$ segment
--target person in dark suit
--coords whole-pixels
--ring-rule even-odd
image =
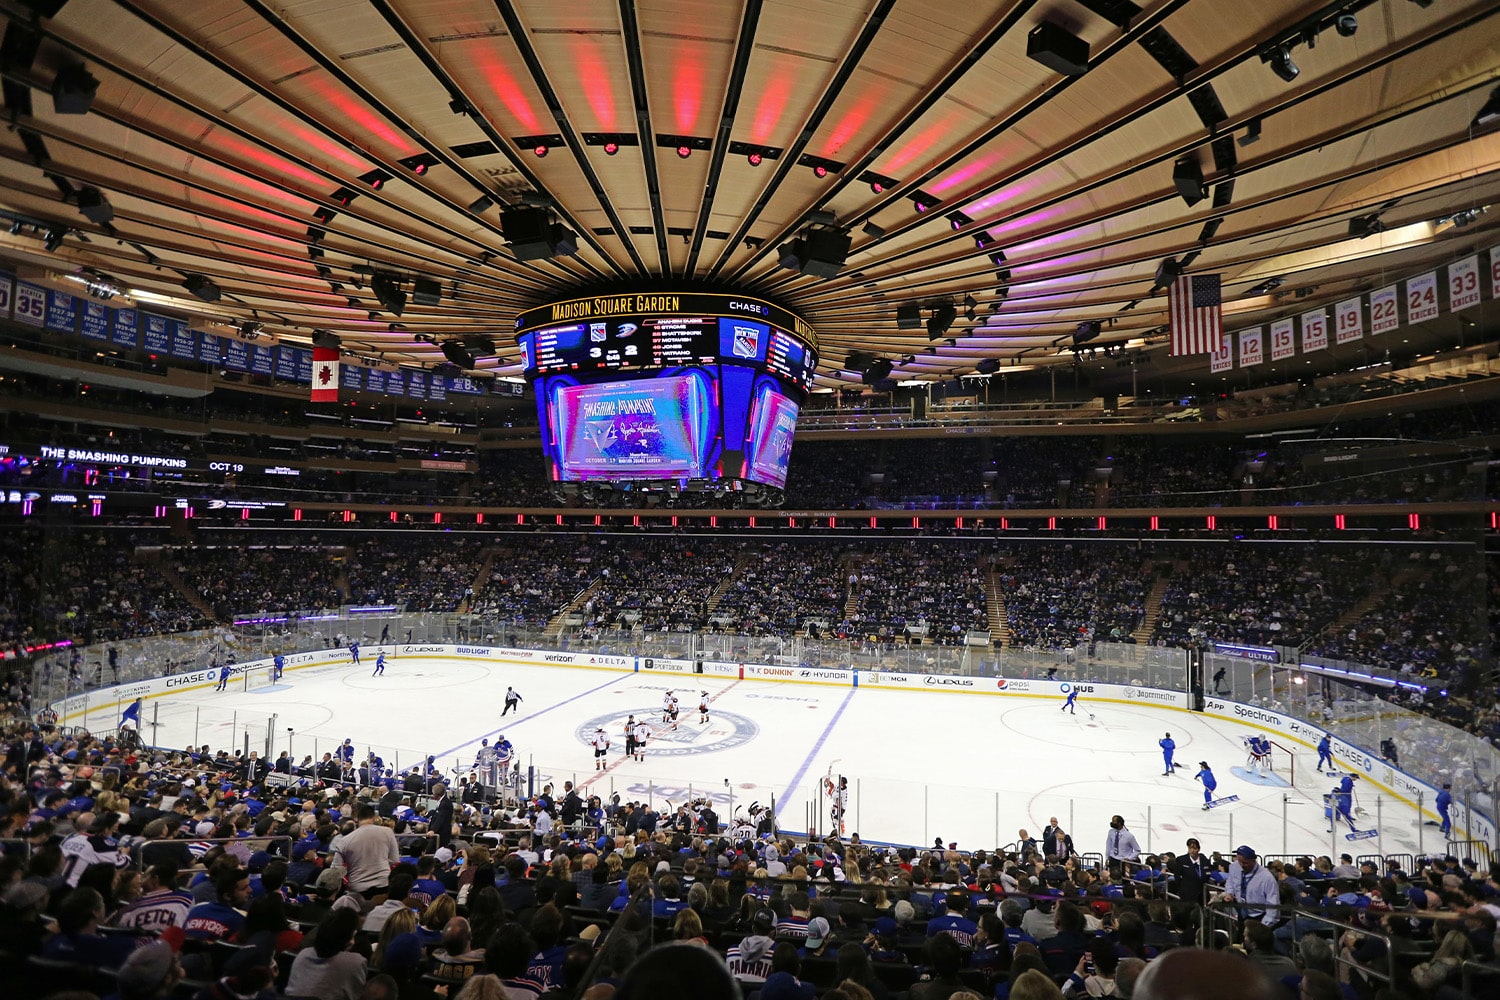
[[[432,806],[430,829],[435,833],[438,847],[448,846],[452,836],[454,813],[454,805],[452,797],[448,795],[446,785],[441,783],[434,786],[435,800]]]
[[[1207,856],[1201,855],[1199,840],[1190,837],[1187,841],[1187,853],[1174,858],[1166,870],[1171,877],[1170,891],[1185,903],[1202,904],[1205,888],[1209,881],[1212,865]]]
[[[1059,826],[1054,825],[1046,839],[1044,853],[1049,858],[1055,858],[1059,861],[1064,861],[1073,856],[1075,852],[1072,838]]]
[[[29,765],[40,761],[46,757],[46,747],[36,730],[32,728],[26,739],[11,745],[7,754],[7,765],[15,767],[18,775],[23,778]]]

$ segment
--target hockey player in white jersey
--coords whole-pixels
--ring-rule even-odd
[[[707,724],[710,720],[709,712],[710,710],[710,699],[708,690],[703,690],[700,694],[700,704],[699,708],[700,716],[700,725]]]
[[[591,741],[594,748],[596,771],[601,771],[605,769],[607,764],[606,756],[610,745],[609,737],[603,727],[598,726]]]
[[[635,757],[638,762],[644,760],[643,752],[650,733],[650,727],[648,723],[643,720],[636,722],[635,731]]]

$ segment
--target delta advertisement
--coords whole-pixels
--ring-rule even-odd
[[[982,676],[858,671],[857,685],[862,687],[889,688],[904,690],[946,691],[1041,698],[1063,699],[1076,690],[1081,708],[1092,702],[1136,704],[1186,710],[1189,706],[1188,694],[1142,686],[1099,683],[1084,681],[1053,681]]]

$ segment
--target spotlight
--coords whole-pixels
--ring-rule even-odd
[[[1260,118],[1256,117],[1247,122],[1245,127],[1246,131],[1244,136],[1240,137],[1237,141],[1239,146],[1246,147],[1260,141],[1262,134],[1262,122]]]
[[[473,202],[468,206],[468,210],[473,214],[477,215],[482,214],[493,207],[494,203],[490,197],[486,195],[479,198]]]
[[[1206,197],[1202,168],[1195,157],[1187,155],[1174,163],[1173,180],[1177,191],[1189,207],[1194,205]]]
[[[919,190],[914,192],[910,195],[914,208],[919,214],[924,213],[939,204],[939,200],[931,195]]]
[[[872,221],[867,221],[862,228],[862,232],[866,235],[874,239],[878,239],[885,236],[885,229]]]
[[[873,193],[880,194],[884,192],[885,188],[879,180],[870,182],[870,188]]]
[[[1358,22],[1356,16],[1351,13],[1340,14],[1335,23],[1335,26],[1338,34],[1343,37],[1351,37],[1355,35],[1358,30]]]
[[[46,230],[44,237],[44,249],[49,253],[55,252],[60,247],[66,234],[64,229],[53,227]]]
[[[465,116],[469,114],[470,108],[467,102],[461,98],[453,98],[449,103],[450,112],[456,115]]]
[[[390,175],[382,170],[374,169],[363,174],[358,178],[362,183],[366,184],[375,190],[380,190],[388,179],[390,179]]]
[[[910,303],[898,306],[897,313],[897,323],[898,329],[919,329],[922,325],[922,319],[919,305]]]
[[[679,145],[676,149],[677,156],[682,159],[686,159],[691,156],[692,150],[690,146],[684,145]]]
[[[828,173],[828,168],[820,164],[813,167],[813,171],[815,176],[820,179],[825,178]]]
[[[550,151],[548,146],[544,145],[537,145],[533,151],[535,156],[539,158],[545,158]]]
[[[605,155],[613,156],[617,154],[620,148],[618,144],[614,142],[608,142],[603,145],[603,151],[607,154]]]
[[[763,160],[762,154],[758,152],[753,152],[747,155],[747,161],[752,167],[756,167],[760,166]]]
[[[418,176],[425,175],[431,167],[438,165],[437,157],[427,153],[421,153],[404,158],[399,162],[406,168]]]
[[[950,223],[951,228],[955,231],[959,231],[966,226],[972,224],[972,219],[960,211],[955,211],[948,214],[946,217]]]
[[[1386,227],[1377,214],[1373,214],[1369,216],[1350,218],[1348,226],[1348,235],[1352,238],[1362,239],[1385,231]]]
[[[1261,52],[1262,61],[1267,63],[1275,74],[1285,82],[1289,83],[1295,80],[1301,71],[1292,60],[1290,44],[1280,43],[1269,47]]]
[[[12,235],[20,235],[23,229],[23,224],[18,220],[14,220],[9,227],[9,233]]]

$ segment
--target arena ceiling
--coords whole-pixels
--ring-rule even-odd
[[[1090,365],[1165,358],[1166,295],[1155,279],[1165,257],[1222,277],[1228,329],[1298,313],[1490,246],[1500,210],[1500,133],[1486,131],[1500,76],[1500,8],[1490,0],[1360,0],[1323,4],[1273,0],[1016,0],[281,0],[2,0],[6,130],[0,136],[0,214],[15,221],[0,254],[30,270],[112,284],[146,304],[163,303],[298,344],[327,329],[362,356],[435,366],[444,339],[493,337],[497,352],[477,366],[507,376],[519,370],[511,326],[517,311],[580,289],[725,286],[773,298],[806,317],[821,337],[823,387],[859,379],[837,368],[854,352],[892,360],[897,380],[953,377],[992,359],[1003,372],[1072,364],[1079,324],[1101,323]],[[505,245],[500,208],[523,203],[549,206],[578,239],[576,255],[520,262]],[[847,230],[852,244],[839,275],[825,279],[780,268],[777,248],[811,225]],[[1045,20],[1087,43],[1087,73],[1070,76],[1028,57],[1028,34]],[[375,273],[436,281],[441,299],[394,314],[371,290]],[[1415,349],[1453,347],[1462,319],[1450,317],[1401,334]],[[78,65],[99,83],[87,114],[57,112],[50,90],[79,93]],[[1372,339],[1327,353],[1319,365],[1354,368],[1385,348]],[[80,215],[79,190],[100,191],[114,215],[103,224]],[[207,277],[223,294],[209,305],[183,288],[190,275]],[[1200,170],[1204,197],[1190,205],[1173,180]],[[934,339],[924,322],[943,304],[953,305],[953,325]],[[924,326],[898,328],[901,305],[920,307]],[[1169,364],[1206,373],[1202,357]]]

